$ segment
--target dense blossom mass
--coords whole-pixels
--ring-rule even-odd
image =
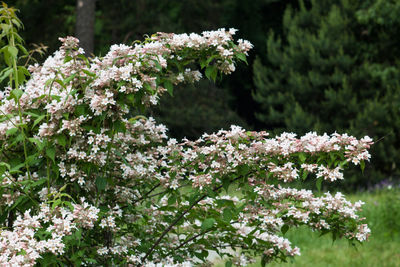
[[[10,90],[3,96],[0,107],[1,178],[1,207],[3,228],[0,232],[0,266],[32,266],[46,262],[92,266],[186,266],[207,261],[208,251],[214,250],[240,267],[252,261],[253,251],[269,260],[300,255],[300,249],[294,246],[284,236],[286,228],[307,225],[313,229],[358,241],[367,240],[370,231],[357,214],[363,204],[348,202],[341,193],[315,194],[311,191],[290,188],[290,182],[315,178],[318,184],[323,180],[331,182],[343,179],[342,170],[349,164],[362,164],[370,157],[368,150],[373,141],[367,137],[360,139],[344,134],[320,135],[310,133],[300,137],[288,132],[271,139],[266,132],[248,132],[237,126],[211,134],[205,134],[196,141],[168,139],[166,127],[138,114],[142,108],[157,104],[160,97],[167,91],[172,94],[172,87],[180,83],[198,81],[204,74],[211,79],[233,72],[237,60],[246,61],[245,57],[252,46],[247,40],[232,41],[236,29],[222,29],[201,34],[174,34],[158,33],[133,46],[113,45],[105,57],[87,59],[74,37],[62,38],[62,47],[42,64],[30,66],[31,77],[21,90]]]

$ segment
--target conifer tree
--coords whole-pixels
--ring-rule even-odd
[[[298,11],[290,7],[285,11],[283,22],[283,33],[278,36],[273,30],[268,34],[266,58],[257,58],[254,64],[254,81],[256,88],[252,97],[261,105],[259,111],[256,115],[257,119],[265,123],[266,127],[276,132],[291,131],[301,134],[313,130],[320,133],[347,132],[357,136],[366,134],[373,137],[377,142],[372,151],[372,167],[366,171],[366,175],[352,181],[354,186],[364,186],[382,179],[398,179],[400,159],[399,145],[400,141],[400,87],[399,83],[400,73],[399,63],[400,59],[400,19],[398,15],[400,10],[400,1],[374,0],[365,1],[357,0],[304,1],[300,0]]]

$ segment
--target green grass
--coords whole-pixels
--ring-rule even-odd
[[[300,247],[302,255],[294,258],[293,262],[283,263],[271,263],[266,266],[283,266],[300,267],[305,266],[320,267],[362,267],[385,267],[400,266],[400,190],[385,190],[372,193],[364,193],[349,195],[347,198],[352,201],[361,200],[367,203],[363,207],[362,216],[367,218],[366,221],[371,229],[371,237],[366,243],[359,245],[355,248],[350,246],[347,240],[337,240],[333,243],[330,236],[319,237],[318,233],[315,233],[304,227],[290,230],[286,235],[293,245]],[[225,266],[223,262],[218,262],[213,266],[220,267]],[[261,266],[259,262],[248,266]]]

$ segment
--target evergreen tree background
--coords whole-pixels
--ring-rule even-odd
[[[363,187],[383,179],[399,179],[400,149],[400,87],[399,83],[400,73],[399,65],[400,51],[400,1],[376,0],[361,1],[349,0],[332,0],[320,1],[299,1],[299,9],[288,7],[285,12],[283,20],[283,34],[278,34],[272,30],[268,35],[266,55],[257,58],[253,65],[255,89],[253,96],[260,106],[255,116],[274,132],[291,131],[301,135],[312,130],[321,133],[345,132],[360,137],[367,134],[377,142],[372,149],[372,163],[366,168],[364,177],[356,176],[346,180],[344,186]]]

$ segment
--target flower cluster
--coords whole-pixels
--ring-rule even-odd
[[[2,230],[0,233],[0,266],[31,266],[35,265],[37,259],[41,257],[40,254],[48,252],[56,255],[60,255],[64,254],[65,243],[63,240],[64,237],[70,235],[80,226],[88,229],[93,228],[95,222],[97,221],[99,210],[90,204],[83,202],[82,205],[75,204],[73,213],[68,209],[60,207],[53,209],[49,206],[42,204],[37,215],[32,216],[30,210],[25,211],[23,215],[19,215],[13,223],[13,230]],[[40,234],[49,237],[39,240],[35,237]]]
[[[0,142],[3,149],[0,166],[1,183],[0,210],[6,214],[0,222],[6,228],[0,232],[0,266],[31,266],[51,261],[67,265],[190,266],[207,260],[208,251],[213,250],[232,259],[238,266],[248,264],[255,252],[271,259],[290,257],[300,254],[300,250],[282,236],[283,228],[307,225],[315,230],[332,231],[354,242],[368,239],[369,229],[356,214],[362,203],[352,204],[340,194],[315,197],[311,191],[290,189],[290,182],[310,177],[331,181],[343,179],[342,169],[349,163],[359,164],[370,158],[368,150],[373,141],[367,137],[360,139],[344,134],[320,135],[309,133],[300,137],[288,132],[270,139],[266,132],[248,132],[237,126],[211,134],[205,134],[196,141],[169,139],[166,126],[156,124],[154,119],[134,115],[137,109],[156,104],[165,91],[172,93],[172,87],[178,83],[198,81],[204,73],[210,80],[233,71],[238,60],[244,60],[252,46],[247,40],[232,41],[236,29],[220,30],[198,34],[176,34],[158,33],[133,46],[113,45],[105,57],[85,58],[76,38],[71,37],[63,38],[61,48],[41,65],[30,66],[31,78],[20,90],[12,90],[4,96],[0,104]],[[240,191],[237,196],[223,195],[231,189]],[[238,255],[226,248],[240,248],[243,254]]]

